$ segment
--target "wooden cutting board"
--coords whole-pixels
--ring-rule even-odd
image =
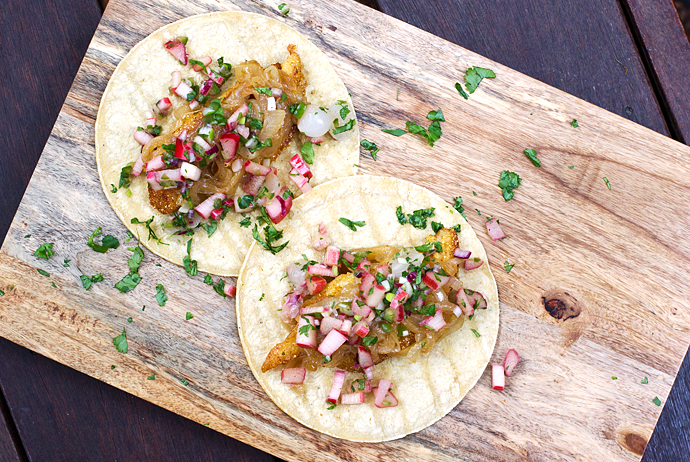
[[[349,0],[334,2],[291,1],[288,18],[276,11],[277,2],[205,0],[182,4],[157,0],[111,0],[57,121],[0,254],[0,336],[263,450],[291,460],[476,461],[513,460],[638,461],[662,409],[651,400],[665,401],[690,340],[687,281],[690,264],[690,232],[684,223],[690,201],[690,148],[470,52]],[[268,15],[300,30],[327,54],[353,96],[363,138],[375,141],[381,149],[376,162],[364,153],[360,162],[361,172],[402,177],[429,188],[449,201],[462,195],[469,219],[487,249],[501,297],[501,325],[493,362],[499,362],[509,347],[518,349],[524,359],[502,393],[491,390],[489,368],[459,406],[436,424],[404,439],[378,444],[348,443],[305,429],[279,410],[266,396],[248,369],[237,336],[233,301],[219,297],[201,279],[147,252],[140,271],[144,281],[131,293],[121,294],[112,286],[128,272],[126,232],[103,195],[95,167],[93,126],[102,93],[116,65],[137,42],[162,25],[196,13],[239,9]],[[397,138],[380,132],[382,128],[404,127],[407,120],[423,123],[429,110],[441,107],[444,113],[443,136],[432,149],[414,134]],[[494,69],[497,79],[485,80],[467,102],[453,88],[471,65]],[[124,244],[103,256],[85,246],[89,235],[98,225]],[[505,203],[497,184],[501,170],[517,171],[524,180],[512,200]],[[494,244],[483,229],[486,215],[498,217],[508,238]],[[78,276],[102,272],[105,280],[85,292]],[[53,242],[56,253],[48,262],[32,255],[43,242]],[[111,340],[126,328],[130,353],[118,354]],[[164,284],[170,299],[163,308],[155,303],[156,284]],[[526,148],[537,149],[543,167],[535,168],[521,152]],[[504,269],[504,261],[515,265],[509,274]]]

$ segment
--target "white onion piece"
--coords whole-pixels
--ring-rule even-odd
[[[198,136],[196,136],[193,140],[193,142],[198,144],[199,145],[203,148],[205,152],[211,149],[211,147],[202,137]]]
[[[272,111],[276,110],[276,101],[274,97],[268,97],[267,100],[267,111]]]
[[[241,168],[242,170],[243,162],[240,158],[236,158],[232,163],[231,166],[231,170],[234,172],[238,172]]]
[[[319,137],[325,134],[331,126],[334,117],[328,111],[324,111],[317,106],[313,105],[308,105],[298,123],[298,129],[308,137]]]
[[[505,385],[505,380],[504,369],[503,365],[499,364],[492,364],[492,388],[495,390],[503,390]]]
[[[209,135],[210,133],[213,129],[211,125],[209,124],[206,125],[200,129],[198,133],[201,135]]]
[[[398,259],[391,263],[391,273],[395,278],[399,278],[402,277],[402,273],[408,270],[409,265],[404,259],[402,263],[400,260],[402,259]]]
[[[266,177],[264,185],[267,189],[269,193],[274,194],[279,191],[281,186],[278,177],[271,171]]]

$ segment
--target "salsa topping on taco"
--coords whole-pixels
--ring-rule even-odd
[[[209,55],[194,60],[188,56],[186,37],[179,37],[164,44],[165,48],[184,66],[190,65],[195,74],[185,79],[179,70],[173,72],[169,95],[155,103],[152,115],[134,133],[134,138],[142,145],[141,154],[135,163],[124,166],[119,187],[128,187],[131,178],[145,174],[148,185],[148,200],[153,207],[170,218],[169,228],[178,228],[178,234],[193,234],[195,229],[224,219],[229,212],[244,214],[256,209],[261,212],[257,222],[267,224],[265,242],[275,241],[275,229],[271,226],[283,220],[291,209],[293,193],[279,179],[274,162],[295,138],[299,138],[302,154],[295,154],[290,160],[291,168],[289,176],[303,193],[311,189],[310,180],[313,176],[309,165],[314,162],[314,146],[323,143],[327,134],[336,140],[341,140],[350,135],[355,124],[354,112],[347,101],[336,101],[328,108],[309,105],[306,94],[308,83],[295,45],[288,45],[288,57],[282,62],[262,67],[257,61],[251,60],[233,66],[221,57],[214,61]],[[172,118],[170,128],[165,134],[157,123],[159,117]],[[173,110],[173,98],[179,98],[183,103]],[[255,239],[259,233],[255,225]]]
[[[292,325],[290,335],[269,352],[262,366],[262,373],[282,365],[281,382],[290,385],[302,384],[308,370],[313,371],[320,367],[336,368],[332,390],[327,400],[335,404],[343,389],[347,393],[341,396],[341,404],[363,404],[366,394],[372,392],[376,407],[389,407],[397,405],[397,400],[390,390],[392,382],[381,378],[378,387],[372,387],[374,366],[389,357],[405,356],[415,363],[422,354],[430,352],[436,343],[462,326],[466,316],[472,319],[477,310],[487,308],[487,302],[482,294],[465,287],[456,276],[462,264],[465,271],[478,268],[484,262],[471,260],[471,252],[458,248],[458,235],[455,229],[442,228],[419,246],[398,248],[384,245],[367,249],[343,250],[332,244],[322,223],[313,247],[324,252],[321,262],[309,260],[304,254],[301,260],[289,264],[285,275],[293,286],[279,312],[281,320]],[[346,371],[364,374],[351,384],[345,384]]]

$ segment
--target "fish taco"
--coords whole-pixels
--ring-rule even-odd
[[[103,188],[112,207],[130,231],[143,237],[142,241],[151,251],[177,264],[198,259],[198,270],[221,275],[236,275],[253,240],[258,238],[272,253],[280,250],[282,244],[272,230],[289,213],[293,198],[326,181],[356,173],[359,137],[354,109],[346,88],[322,52],[292,28],[258,14],[227,12],[195,16],[172,23],[151,34],[132,49],[116,68],[104,93],[95,126],[96,159]]]
[[[289,244],[276,256],[262,250],[255,244],[249,251],[238,280],[236,305],[239,335],[251,370],[260,384],[279,407],[303,425],[333,436],[355,441],[376,442],[399,438],[433,424],[457,405],[482,374],[490,358],[497,337],[499,313],[497,288],[483,246],[461,214],[432,192],[408,182],[392,178],[359,176],[335,180],[319,186],[294,202],[292,219],[277,226]]]

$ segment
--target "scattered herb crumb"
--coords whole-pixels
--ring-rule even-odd
[[[469,98],[469,94],[466,93],[462,87],[462,84],[458,82],[456,82],[455,85],[455,87],[458,92],[463,98],[467,100]]]
[[[364,150],[369,151],[374,161],[378,160],[377,159],[377,154],[379,151],[379,149],[375,143],[364,139],[359,143]]]
[[[189,384],[185,379],[181,379],[181,383],[185,386],[188,386]]]
[[[34,255],[38,258],[42,259],[49,260],[55,252],[52,247],[53,247],[53,243],[44,243],[46,244],[41,244],[35,252]]]
[[[475,209],[475,211],[479,214],[477,215],[481,216],[481,211],[479,209]]]
[[[5,294],[5,292],[1,290],[0,291],[0,296],[4,296]]]
[[[454,206],[453,204],[454,209],[460,213],[466,220],[467,218],[464,212],[463,202],[462,197],[458,196],[454,198]]]
[[[278,5],[278,9],[282,15],[286,16],[289,14],[290,10],[286,3],[282,3]]]
[[[55,288],[57,288],[57,287],[54,282],[51,282],[51,286]]]
[[[335,409],[337,405],[334,403],[329,403],[329,406],[328,404],[327,410],[331,410]]]
[[[111,370],[115,369],[116,366],[114,365],[112,365],[110,366]]]
[[[338,221],[353,231],[357,231],[357,227],[362,227],[366,225],[365,221],[352,221],[346,218],[341,217]]]
[[[514,192],[512,191],[520,186],[522,180],[517,173],[511,172],[506,170],[501,172],[500,179],[498,185],[503,191],[503,197],[505,201],[508,201],[514,197]]]
[[[661,401],[656,395],[652,401],[655,405],[660,406],[661,406]]]
[[[156,287],[157,292],[155,297],[160,307],[161,306],[165,306],[166,301],[168,300],[168,296],[166,295],[164,287],[162,284],[158,284]]]
[[[407,133],[405,130],[401,129],[382,129],[382,132],[393,135],[398,137],[403,135]]]
[[[534,166],[539,168],[541,166],[540,159],[537,158],[537,154],[536,150],[532,149],[526,149],[525,148],[524,153]]]
[[[69,263],[72,261],[69,259],[64,259],[63,263],[63,267],[70,267]]]
[[[194,317],[191,312],[187,312],[186,315],[185,319],[188,320],[190,320],[194,318]]]
[[[127,320],[127,322],[131,323],[133,322],[133,318],[131,317],[130,316]]]
[[[470,94],[474,93],[478,86],[484,78],[488,78],[492,79],[496,77],[496,74],[492,70],[485,68],[475,66],[467,69],[464,79],[466,83],[465,87]]]
[[[27,234],[23,237],[26,238],[30,238],[31,236],[31,234]]]
[[[481,334],[477,332],[473,327],[471,330],[477,338],[481,337]]]
[[[474,191],[472,191],[473,195],[476,196],[477,196],[477,193]]]
[[[607,177],[603,177],[603,179],[605,183],[609,190],[611,190],[611,186],[609,180],[608,181]]]
[[[155,380],[156,377],[155,374],[150,375],[152,376],[147,377],[147,380]]]
[[[106,253],[108,249],[117,249],[120,244],[118,240],[112,235],[107,235],[103,236],[101,244],[94,242],[95,237],[102,235],[102,228],[98,227],[90,236],[87,242],[87,246],[91,247],[95,251],[99,253]]]
[[[648,384],[648,379],[647,377],[643,377],[645,378],[641,380],[641,384]]]
[[[210,274],[207,274],[204,278],[204,283],[208,285],[213,285],[213,280]]]
[[[617,377],[616,376],[612,376],[611,379],[613,380],[617,380]]]
[[[91,287],[93,283],[100,282],[104,280],[104,279],[100,272],[99,274],[90,277],[85,275],[81,275],[80,278],[82,282],[83,288],[88,291]]]
[[[506,272],[506,273],[510,273],[510,272],[513,268],[516,265],[512,264],[511,264],[507,261],[505,261],[504,264],[504,268]]]
[[[113,343],[118,352],[125,354],[128,352],[128,346],[127,342],[126,329],[123,328],[122,334],[119,335],[113,338]]]
[[[262,301],[265,295],[265,293],[262,293],[260,299],[259,297],[259,301]]]
[[[42,275],[48,277],[50,277],[50,274],[47,272],[41,269],[37,269],[37,272]]]
[[[578,123],[576,119],[573,119],[570,123],[571,126],[575,128],[579,127],[578,126]]]
[[[574,165],[572,165],[567,167],[570,169],[573,169],[574,167]]]

